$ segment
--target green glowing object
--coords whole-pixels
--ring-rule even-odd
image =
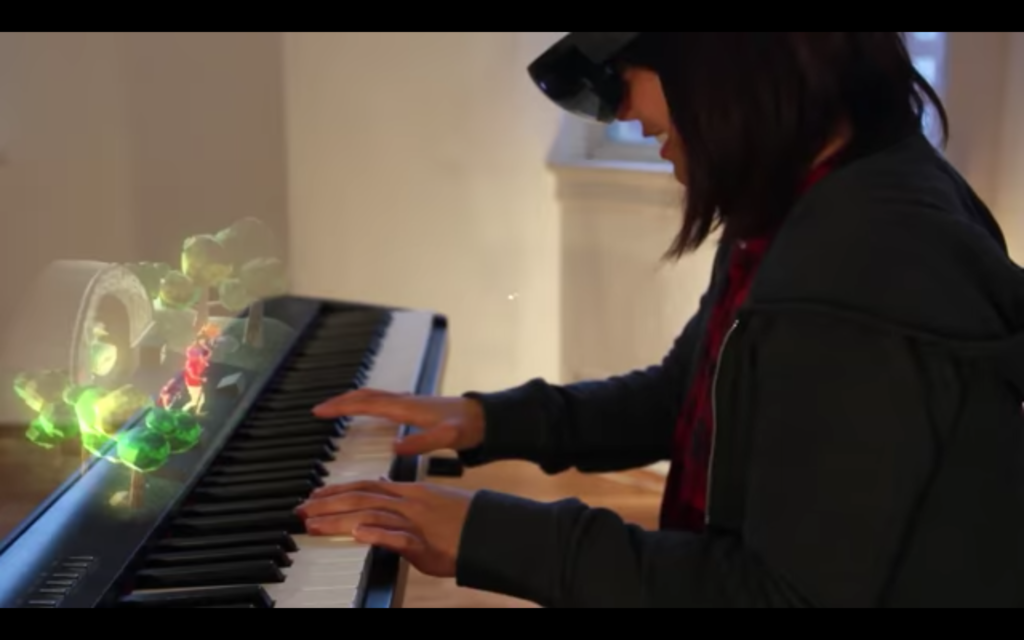
[[[231,312],[238,313],[246,309],[254,301],[240,279],[232,278],[223,281],[219,287],[219,303]]]
[[[268,226],[256,218],[249,217],[237,221],[229,227],[217,233],[215,237],[225,249],[229,262],[234,266],[236,275],[241,269],[245,263],[257,258],[274,256],[278,255],[278,246],[273,233]]]
[[[53,449],[61,443],[62,439],[56,436],[49,429],[42,418],[37,418],[31,422],[26,434],[26,438],[34,444],[44,449]]]
[[[116,461],[115,452],[111,451],[105,451],[110,445],[114,441],[113,437],[101,432],[89,432],[83,431],[81,434],[82,447],[91,454],[97,457],[103,457],[112,461]]]
[[[117,446],[117,455],[120,461],[126,466],[137,472],[148,473],[155,471],[163,466],[168,460],[171,454],[171,447],[167,439],[161,434],[149,429],[133,429],[120,437]]]
[[[26,435],[28,440],[45,449],[52,449],[68,438],[77,433],[77,429],[72,429],[67,420],[73,424],[74,420],[66,411],[64,416],[58,414],[57,407],[62,406],[67,409],[67,405],[53,405],[30,422]]]
[[[257,299],[264,299],[284,294],[287,290],[288,286],[286,269],[283,262],[276,258],[257,258],[245,264],[240,275],[241,283],[250,296]]]
[[[97,404],[106,393],[100,388],[93,386],[82,386],[69,393],[69,397],[73,399],[74,412],[78,420],[80,429],[83,435],[88,434],[107,436],[104,432],[101,425],[101,418],[97,410]],[[89,449],[92,453],[98,453],[92,449]]]
[[[171,271],[161,280],[159,299],[164,306],[171,309],[183,309],[190,308],[198,302],[201,296],[201,291],[194,281],[183,273],[178,271]]]
[[[191,414],[185,411],[159,408],[154,408],[147,414],[145,423],[148,429],[160,435],[166,439],[173,454],[180,454],[188,451],[198,445],[203,431],[201,426]]]
[[[142,283],[146,290],[151,300],[155,300],[159,298],[162,280],[171,270],[171,266],[165,263],[145,262],[126,265]]]
[[[14,381],[14,392],[35,412],[42,412],[47,405],[60,402],[69,385],[69,380],[67,372],[62,370],[47,370],[39,372],[18,374]]]
[[[91,373],[97,376],[102,377],[109,375],[114,370],[118,357],[118,351],[116,346],[106,342],[98,341],[90,345],[90,357]]]
[[[181,271],[197,285],[207,287],[216,286],[231,275],[233,268],[228,253],[220,242],[212,235],[199,235],[188,238],[184,243],[181,258]]]

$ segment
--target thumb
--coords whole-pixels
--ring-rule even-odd
[[[449,449],[457,440],[459,426],[443,422],[432,428],[414,433],[395,444],[395,453],[401,456],[418,455],[425,454],[440,450]]]

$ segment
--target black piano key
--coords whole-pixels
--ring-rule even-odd
[[[357,385],[365,381],[365,373],[367,368],[360,363],[313,362],[307,363],[300,369],[289,371],[287,376],[283,377],[275,388],[289,393],[310,390],[314,385],[318,386],[323,385],[332,391],[336,388]],[[290,386],[300,381],[305,386],[300,389]],[[330,382],[329,386],[324,384]]]
[[[143,593],[133,594],[121,599],[119,603],[119,607],[146,609],[183,609],[222,606],[250,606],[257,609],[273,609],[275,604],[263,587],[256,585],[220,587],[157,593]]]
[[[341,383],[362,383],[373,368],[372,361],[339,361],[335,359],[304,362],[303,367],[283,370],[270,386],[272,393],[279,393],[284,391],[301,392],[321,391],[332,388]],[[286,389],[285,384],[299,380],[306,381],[309,387],[304,389]]]
[[[277,512],[253,513],[232,515],[179,518],[172,522],[171,528],[175,531],[211,536],[228,533],[239,533],[261,531],[284,531],[293,535],[302,535],[306,533],[304,522],[292,511],[275,511]]]
[[[367,323],[360,325],[356,324],[328,326],[322,325],[311,332],[308,339],[300,347],[304,352],[317,347],[337,345],[339,347],[351,344],[367,344],[382,336],[380,324]]]
[[[200,609],[256,609],[255,605],[247,604],[243,604],[239,605],[228,605],[212,606],[200,607]]]
[[[359,318],[349,315],[327,318],[315,328],[311,334],[312,341],[323,335],[340,336],[348,334],[357,335],[370,335],[378,333],[389,319],[380,316],[374,317],[369,315]]]
[[[313,370],[283,370],[274,381],[269,385],[270,391],[269,395],[285,393],[296,393],[329,392],[342,383],[349,383],[364,384],[373,368],[372,361],[351,363],[345,366],[334,365],[326,374],[318,367]],[[289,388],[290,383],[302,381],[307,386],[302,388]]]
[[[313,446],[318,445],[327,447],[332,451],[337,451],[337,447],[334,443],[332,438],[321,435],[316,436],[284,437],[272,440],[264,439],[231,441],[225,450],[238,451],[250,451],[272,449],[280,449],[301,446]]]
[[[303,409],[310,413],[314,407],[329,400],[336,395],[355,388],[355,384],[343,384],[332,388],[331,393],[321,393],[314,395],[303,396],[296,394],[284,394],[277,398],[269,397],[261,400],[259,406],[265,410],[275,411],[282,410]]]
[[[315,390],[322,391],[326,389],[332,390],[341,385],[364,384],[372,367],[362,363],[349,363],[344,365],[336,363],[310,363],[306,368],[288,371],[273,385],[274,391],[293,393]],[[296,382],[305,385],[301,388],[295,387]]]
[[[328,341],[321,345],[314,345],[309,350],[288,362],[283,370],[287,372],[308,370],[310,365],[320,365],[327,361],[335,362],[339,365],[356,366],[364,364],[376,356],[371,350],[371,345],[365,342],[361,345],[335,345]]]
[[[180,515],[186,517],[223,515],[264,512],[292,509],[296,509],[305,501],[305,497],[289,497],[285,498],[277,498],[233,501],[229,502],[217,502],[201,504],[188,504],[181,510]]]
[[[299,447],[290,447],[285,449],[248,451],[223,451],[220,456],[220,461],[238,463],[255,463],[313,458],[326,462],[335,460],[335,453],[323,445],[308,445]]]
[[[136,590],[167,589],[197,587],[230,586],[241,584],[276,584],[284,582],[285,576],[280,567],[270,560],[256,560],[251,561],[180,567],[175,567],[144,569],[137,573],[134,580]]]
[[[232,441],[278,439],[285,437],[321,437],[330,439],[344,436],[344,426],[340,423],[321,420],[309,415],[304,422],[299,423],[284,421],[277,425],[270,425],[255,427],[245,426],[240,428],[232,437]]]
[[[287,552],[281,546],[270,545],[260,546],[241,547],[230,549],[212,549],[176,552],[159,553],[148,556],[145,561],[147,568],[176,567],[180,566],[203,565],[244,561],[261,560],[268,560],[274,562],[277,566],[286,568],[292,566],[292,561]]]
[[[315,484],[307,480],[293,480],[293,481],[231,486],[198,488],[192,493],[192,498],[213,501],[230,501],[251,500],[269,498],[288,498],[295,497],[306,498],[318,488]]]
[[[368,330],[372,330],[380,324],[388,320],[389,316],[382,312],[375,310],[340,310],[336,313],[328,314],[321,316],[315,330],[320,332],[331,328],[356,327],[364,327]]]
[[[214,487],[233,486],[249,484],[258,484],[297,480],[304,480],[308,481],[318,488],[325,485],[323,478],[315,470],[302,469],[245,475],[227,475],[208,477],[203,480],[199,487]]]
[[[290,378],[281,380],[275,387],[283,394],[296,393],[315,387],[326,397],[320,401],[309,400],[308,414],[311,414],[314,407],[326,400],[362,387],[366,386],[367,379],[343,378],[332,379],[329,384],[317,379]],[[268,412],[265,418],[273,418],[272,412]],[[318,374],[321,379],[326,374]],[[292,409],[288,411],[296,411]]]
[[[321,366],[327,363],[331,363],[339,367],[358,367],[365,364],[369,359],[367,352],[367,345],[363,344],[350,346],[336,347],[327,343],[324,348],[312,353],[307,353],[285,364],[285,371],[300,371],[307,370],[312,366]]]
[[[283,410],[275,412],[265,411],[255,412],[245,420],[245,427],[251,427],[277,426],[291,422],[299,422],[303,423],[308,422],[313,415],[312,413],[314,405],[307,408]]]
[[[272,410],[281,409],[294,409],[298,407],[309,409],[310,413],[317,404],[329,400],[338,394],[339,389],[355,386],[354,381],[346,380],[317,386],[324,386],[320,389],[313,389],[308,385],[300,390],[283,389],[281,393],[271,393],[260,398],[261,406]]]
[[[300,359],[290,364],[286,370],[290,375],[300,373],[310,373],[314,371],[321,372],[325,370],[331,370],[341,375],[348,370],[352,370],[353,374],[362,368],[363,362],[361,357],[357,359],[347,354],[333,355],[335,354]]]
[[[312,472],[321,477],[328,477],[328,471],[321,461],[311,458],[303,460],[291,460],[287,461],[253,464],[228,463],[215,465],[206,474],[206,478],[253,475],[257,474],[295,471],[299,470]]]
[[[290,553],[298,552],[298,546],[290,534],[282,530],[278,531],[269,530],[264,531],[205,537],[177,537],[167,538],[156,544],[155,551],[161,552],[222,549],[249,546],[256,546],[271,545],[279,547]]]

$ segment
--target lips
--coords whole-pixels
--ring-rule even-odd
[[[669,135],[665,134],[661,134],[655,137],[661,145],[660,155],[663,159],[667,159],[667,147]]]

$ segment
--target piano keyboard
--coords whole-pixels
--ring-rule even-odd
[[[402,481],[417,480],[421,473],[419,460],[395,460],[391,448],[400,431],[397,426],[365,417],[326,423],[311,416],[312,406],[332,396],[363,386],[398,392],[433,393],[439,367],[438,318],[429,313],[373,309],[320,314],[300,344],[262,390],[246,416],[230,434],[171,514],[119,575],[107,594],[92,605],[139,608],[340,608],[398,606],[404,570],[394,555],[343,538],[315,538],[304,535],[303,523],[293,512],[315,489],[326,485],[387,476]],[[68,607],[73,588],[46,594],[37,589],[18,605],[39,608]],[[17,549],[7,549],[0,557],[0,605],[4,605],[4,561]],[[77,550],[73,557],[101,557]]]

